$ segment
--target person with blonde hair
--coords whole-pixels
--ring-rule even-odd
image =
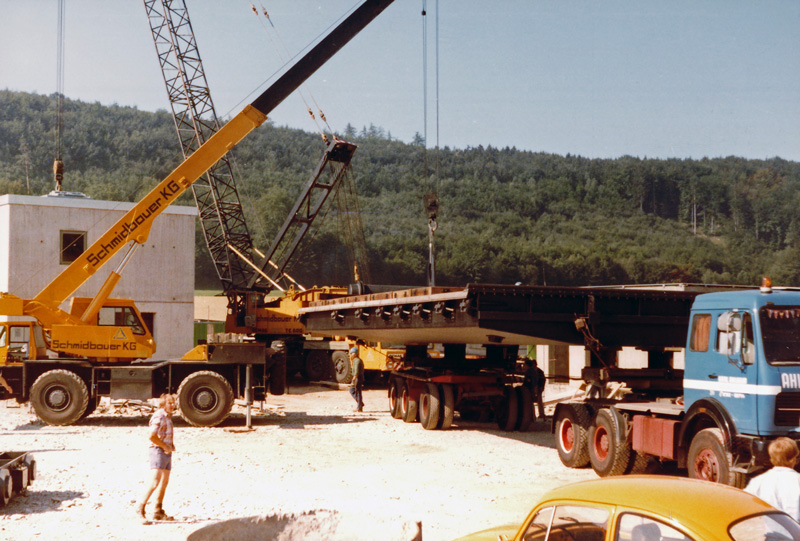
[[[771,442],[768,447],[768,451],[773,468],[751,480],[746,487],[745,490],[773,506],[785,512],[797,521],[800,521],[800,474],[795,469],[800,451],[796,442],[788,437],[779,437]]]
[[[163,501],[170,476],[172,461],[172,453],[176,450],[173,441],[173,430],[172,415],[175,409],[175,399],[172,395],[164,393],[159,399],[159,409],[154,412],[149,423],[149,439],[150,443],[149,452],[150,467],[153,472],[153,476],[146,488],[142,501],[137,507],[137,513],[145,519],[145,508],[150,497],[157,488],[156,505],[153,516],[153,520],[174,520],[163,509]]]

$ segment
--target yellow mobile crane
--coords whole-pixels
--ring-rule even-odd
[[[229,414],[234,398],[252,389],[255,400],[269,390],[282,392],[284,385],[273,376],[281,374],[280,362],[269,356],[263,343],[199,346],[179,360],[140,362],[153,356],[157,348],[132,299],[109,298],[137,247],[146,242],[153,220],[242,139],[265,121],[269,113],[394,0],[366,0],[254,101],[226,123],[31,300],[0,292],[0,316],[32,318],[32,322],[0,322],[0,399],[13,398],[20,402],[31,401],[38,416],[49,424],[68,425],[93,411],[101,395],[116,398],[149,398],[165,392],[177,392],[180,411],[189,423],[200,426],[215,426]],[[70,298],[68,312],[60,306],[104,264],[127,247],[127,253],[93,298]]]

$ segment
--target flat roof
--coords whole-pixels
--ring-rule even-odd
[[[12,194],[0,195],[0,206],[16,205],[25,206],[56,207],[128,212],[136,203],[134,202],[126,202],[102,200],[98,200],[86,197],[69,197],[35,196]],[[164,209],[164,214],[197,216],[198,212],[196,206],[177,205],[173,204]]]

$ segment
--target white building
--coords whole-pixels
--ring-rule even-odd
[[[1,195],[0,200],[0,291],[8,292],[23,298],[32,298],[63,271],[74,258],[95,241],[132,207],[133,203],[101,201],[80,197]],[[111,296],[115,298],[133,299],[153,334],[157,345],[156,359],[178,358],[193,346],[194,250],[196,208],[172,205],[155,219],[147,242],[136,251]],[[112,270],[116,268],[124,253],[118,253],[73,294],[79,297],[93,297]],[[60,307],[68,311],[68,300]]]

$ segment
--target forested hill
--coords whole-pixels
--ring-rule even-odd
[[[435,189],[442,202],[435,236],[437,285],[462,285],[469,282],[562,285],[681,282],[756,284],[765,273],[778,285],[800,286],[800,164],[779,159],[749,160],[733,157],[696,160],[634,158],[592,159],[489,147],[439,150],[426,153],[430,175],[425,178],[423,145],[396,141],[380,127],[355,129],[348,125],[342,136],[360,145],[352,163],[361,217],[365,230],[372,283],[424,285],[428,252],[428,228],[422,200],[424,193]],[[97,199],[137,200],[181,162],[180,152],[170,114],[65,100],[63,122],[64,190],[84,192]],[[322,154],[324,146],[317,134],[266,125],[249,136],[234,151],[235,176],[256,244],[266,249]],[[52,189],[52,163],[55,156],[55,98],[0,90],[0,192],[40,195]],[[350,215],[359,209],[338,209],[334,202],[321,226],[293,260],[292,274],[304,285],[346,284],[352,279],[337,214]],[[201,236],[197,234],[198,286],[217,287]]]

